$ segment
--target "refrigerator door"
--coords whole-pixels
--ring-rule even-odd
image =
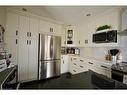
[[[39,60],[44,61],[42,60],[47,60],[60,59],[61,51],[61,37],[57,36],[53,36],[49,35],[39,34]]]
[[[39,66],[39,80],[42,79],[48,78],[56,76],[59,76],[60,74],[60,60],[56,60],[52,61],[40,61]]]
[[[59,36],[52,36],[53,42],[53,59],[61,59],[61,37]]]

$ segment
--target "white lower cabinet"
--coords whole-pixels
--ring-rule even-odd
[[[27,55],[29,55],[28,50],[29,49],[28,44],[28,40],[24,38],[25,39],[21,38],[23,39],[19,39],[19,46],[18,59],[18,81],[24,81],[28,79],[28,67],[29,59],[28,61],[29,56]]]
[[[61,55],[61,72],[62,74],[65,73],[69,72],[69,56],[67,55]]]
[[[28,68],[28,80],[36,80],[37,79],[38,69],[38,43],[37,45],[38,41],[37,39],[30,39],[31,42],[30,43],[28,53],[29,58],[27,59],[29,59]]]
[[[69,72],[72,74],[76,74],[90,70],[91,70],[99,74],[105,75],[106,76],[110,78],[111,78],[111,67],[109,66],[104,65],[103,62],[99,62],[99,61],[92,60],[85,58],[80,57],[76,57],[72,56],[74,57],[70,57],[71,60],[69,64]]]
[[[37,69],[38,71],[37,67],[38,69],[37,52],[38,52],[37,49],[38,48],[37,43],[37,39],[27,39],[23,38],[25,39],[19,39],[19,45],[18,60],[18,81],[22,81],[35,80],[37,79]]]
[[[105,75],[106,76],[110,78],[111,78],[111,67],[103,65],[104,64],[97,61],[96,63],[96,61],[94,62],[89,61],[88,64],[89,62],[88,68],[93,71],[99,74]]]
[[[88,71],[87,65],[87,61],[86,63],[87,60],[84,60],[79,57],[71,57],[71,60],[69,66],[69,70],[71,74],[77,74],[83,72]]]

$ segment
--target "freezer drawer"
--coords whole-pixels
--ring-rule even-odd
[[[61,61],[59,60],[56,60],[52,61],[40,61],[39,66],[39,80],[42,79],[49,78],[57,76],[61,75],[60,74],[60,65]]]

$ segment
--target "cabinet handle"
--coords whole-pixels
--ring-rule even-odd
[[[63,59],[63,63],[64,65],[64,61]]]
[[[93,64],[94,63],[88,62],[89,64]]]
[[[16,35],[18,35],[18,30],[16,30]]]
[[[30,33],[30,38],[31,36],[31,31]]]
[[[72,71],[77,72],[75,70]]]
[[[27,32],[27,37],[29,37],[29,32]]]
[[[18,44],[18,39],[16,39],[16,44]]]
[[[76,63],[72,63],[75,65],[76,65]]]
[[[53,28],[50,28],[50,32],[53,32]]]
[[[105,68],[109,68],[108,67],[101,65],[101,67]]]
[[[79,61],[83,62],[85,61],[81,60]]]
[[[82,68],[84,68],[84,66],[79,66]]]
[[[27,39],[27,46],[29,42]]]

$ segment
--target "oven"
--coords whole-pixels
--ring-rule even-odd
[[[112,79],[116,80],[120,82],[123,82],[123,77],[125,74],[125,73],[115,70],[112,69]]]

